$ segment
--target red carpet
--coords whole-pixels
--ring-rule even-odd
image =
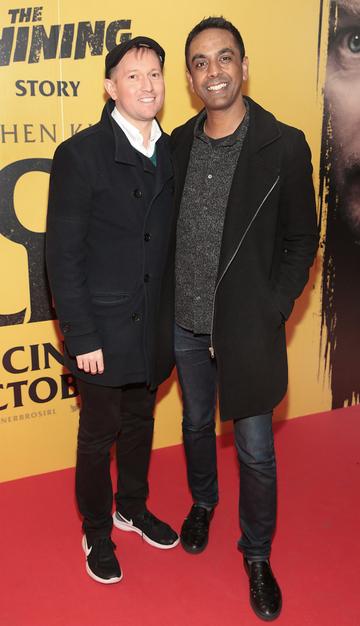
[[[219,438],[219,476],[221,499],[213,521],[208,549],[202,555],[188,555],[179,547],[169,551],[157,550],[143,543],[137,535],[114,530],[113,536],[124,573],[124,580],[118,585],[105,586],[92,581],[85,573],[80,527],[73,496],[73,469],[7,483],[0,485],[1,527],[0,548],[1,576],[0,625],[6,626],[249,626],[261,624],[249,608],[247,580],[236,545],[238,536],[237,507],[238,486],[237,469],[230,435]],[[360,620],[360,501],[360,406],[275,424],[279,482],[279,521],[273,548],[272,565],[283,589],[284,607],[277,624],[287,626],[360,626]],[[178,528],[190,505],[190,498],[186,488],[184,460],[181,446],[155,451],[152,459],[150,508]]]

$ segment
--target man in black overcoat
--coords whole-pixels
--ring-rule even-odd
[[[154,425],[153,414],[157,386],[170,375],[173,365],[173,281],[166,264],[173,211],[172,206],[173,178],[167,137],[161,130],[155,118],[164,103],[163,65],[165,53],[158,43],[146,37],[137,37],[116,47],[107,54],[105,88],[110,97],[104,108],[100,122],[70,138],[59,146],[54,157],[50,183],[47,237],[47,265],[54,301],[65,343],[65,364],[76,376],[81,398],[76,474],[76,493],[79,509],[83,517],[83,547],[87,557],[86,570],[93,579],[106,584],[119,582],[122,575],[111,538],[112,526],[137,533],[150,545],[163,549],[173,548],[179,541],[177,534],[165,523],[156,518],[146,507],[148,488],[147,479]],[[110,474],[110,448],[115,441],[118,472],[115,514],[111,515],[113,498]]]
[[[181,529],[181,544],[192,555],[201,552],[207,546],[209,526],[218,497],[214,419],[218,389],[221,420],[233,420],[236,449],[240,464],[240,523],[242,534],[238,545],[244,556],[244,564],[250,580],[250,600],[255,613],[264,620],[275,619],[281,612],[281,592],[272,572],[269,560],[276,515],[276,467],[272,427],[272,411],[285,394],[287,386],[287,367],[285,325],[294,303],[306,284],[318,241],[310,152],[302,132],[277,121],[274,116],[242,94],[242,84],[248,73],[248,62],[240,32],[224,18],[207,18],[195,27],[188,36],[185,48],[188,79],[192,89],[206,108],[172,133],[172,150],[176,184],[175,196],[178,215],[176,239],[175,356],[183,398],[183,433],[189,484],[194,504]]]

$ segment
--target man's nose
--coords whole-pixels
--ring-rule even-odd
[[[153,90],[153,86],[152,81],[150,77],[146,75],[147,76],[143,76],[142,84],[142,88],[146,91],[151,91]]]
[[[219,67],[217,59],[212,59],[214,60],[209,60],[208,67],[208,74],[211,76],[217,76],[219,72]]]

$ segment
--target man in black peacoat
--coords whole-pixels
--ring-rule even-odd
[[[147,477],[153,434],[153,411],[157,386],[170,375],[173,365],[173,313],[172,276],[167,271],[166,263],[172,218],[173,177],[167,138],[154,118],[163,104],[164,88],[162,69],[165,53],[154,40],[138,37],[118,45],[107,55],[105,87],[111,98],[105,105],[100,122],[70,138],[58,147],[54,157],[50,185],[47,236],[47,261],[49,277],[60,325],[65,341],[65,363],[77,378],[82,404],[79,427],[76,478],[76,491],[79,508],[84,518],[83,546],[87,557],[87,573],[96,580],[105,583],[118,582],[122,576],[110,536],[113,522],[119,529],[137,532],[151,545],[161,548],[171,548],[178,543],[178,534],[148,511],[145,504],[148,493]],[[112,488],[109,470],[110,448],[116,440],[118,474],[116,512],[112,518]]]
[[[318,238],[310,153],[302,132],[281,123],[252,100],[242,96],[242,81],[247,79],[248,64],[241,35],[232,24],[221,18],[207,18],[189,33],[185,49],[190,86],[205,105],[205,109],[172,133],[172,150],[176,184],[176,209],[178,213],[176,258],[175,337],[175,356],[184,403],[183,430],[189,484],[194,504],[181,529],[181,542],[185,550],[194,554],[206,549],[209,526],[218,498],[214,420],[217,388],[222,420],[233,420],[236,447],[240,464],[241,493],[239,506],[242,535],[239,544],[250,581],[250,596],[253,609],[261,619],[275,619],[281,611],[281,593],[269,565],[270,550],[276,515],[276,468],[272,428],[272,410],[285,394],[287,386],[287,368],[285,322],[306,283],[317,247]]]

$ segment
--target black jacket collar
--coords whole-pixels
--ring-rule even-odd
[[[281,132],[279,124],[273,114],[267,111],[249,97],[244,96],[249,105],[250,111],[250,148],[251,152],[256,152],[276,140],[281,136]],[[177,130],[181,130],[181,140],[180,144],[176,146],[175,151],[181,152],[186,150],[193,141],[194,131],[199,117],[203,115],[204,109]],[[176,139],[176,131],[175,132]]]
[[[111,134],[115,143],[115,148],[114,157],[115,161],[135,166],[137,166],[138,162],[135,150],[129,142],[126,136],[112,116],[111,114],[114,107],[114,101],[110,98],[104,106],[100,122],[105,131]],[[162,153],[164,144],[167,138],[161,128],[162,134],[156,143],[158,155]]]

